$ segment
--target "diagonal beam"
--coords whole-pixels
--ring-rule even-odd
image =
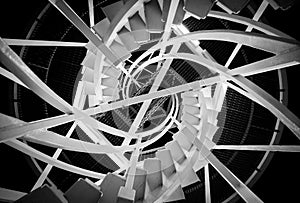
[[[248,76],[266,72],[280,69],[292,66],[297,65],[300,63],[300,47],[298,47],[291,49],[287,50],[284,52],[269,58],[252,63],[236,68],[229,70],[228,73],[232,75],[238,75]]]
[[[77,42],[73,42],[55,41],[38,40],[20,39],[11,39],[3,38],[4,42],[11,46],[50,46],[67,47],[85,47],[86,45],[86,43]]]
[[[291,128],[296,135],[300,138],[299,128],[296,126],[300,126],[298,118],[291,112],[285,107],[273,98],[260,88],[256,86],[256,90],[254,93],[251,89],[255,85],[246,80],[247,81],[239,81],[243,78],[239,77],[239,80],[237,80],[238,76],[232,76],[224,71],[226,69],[218,64],[204,58],[200,59],[199,60],[199,56],[195,56],[190,54],[179,54],[175,55],[166,55],[161,58],[154,57],[140,66],[146,66],[149,64],[154,63],[160,60],[171,58],[180,58],[186,60],[191,60],[211,68],[226,76],[226,78],[238,82],[240,86],[247,86],[252,95],[255,96],[260,103],[264,106],[273,106],[272,111],[276,116],[282,120],[285,120],[284,123]],[[141,102],[146,100],[160,97],[168,95],[171,91],[174,95],[179,92],[184,91],[195,88],[199,88],[205,85],[209,85],[220,81],[220,79],[217,75],[217,77],[213,77],[174,87],[149,94],[127,99],[122,101],[115,102],[110,104],[101,104],[97,107],[88,109],[84,112],[90,115],[106,111]],[[173,38],[166,43],[168,45],[174,44],[173,40],[178,40]],[[63,119],[70,121],[70,118],[64,117]],[[180,36],[179,38],[184,38],[187,36]],[[261,95],[253,95],[257,92]],[[7,137],[13,137],[13,135],[7,135]],[[183,42],[189,39],[182,39]],[[198,33],[198,34],[202,35],[204,33]],[[194,36],[194,33],[189,34]],[[10,131],[11,134],[15,132]],[[272,105],[270,102],[272,99]],[[279,112],[277,108],[280,108]],[[247,85],[244,83],[248,83]],[[265,98],[271,99],[269,100]]]
[[[153,100],[153,99],[170,95],[170,93],[175,94],[195,88],[199,88],[203,86],[211,85],[222,80],[217,76],[213,77],[197,81],[181,85],[167,89],[161,90],[156,92],[127,99],[109,104],[104,103],[99,105],[98,107],[90,108],[83,111],[85,113],[89,115],[93,115],[104,112],[119,108],[130,105],[139,103],[149,99]],[[1,136],[0,137],[0,143],[5,141],[23,136],[26,133],[35,130],[57,126],[66,123],[73,121],[76,119],[75,115],[62,114],[62,115],[53,117],[31,122],[21,125],[13,125],[1,128],[0,129]]]
[[[215,149],[222,150],[238,150],[255,151],[263,151],[282,152],[300,152],[300,146],[294,145],[217,145],[213,148]]]
[[[261,4],[257,11],[256,12],[253,18],[254,21],[258,21],[267,7],[269,3],[268,2],[267,0],[264,0]],[[229,67],[231,63],[234,59],[238,52],[242,46],[241,42],[240,44],[239,42],[235,47],[233,51],[230,56],[225,65],[225,67]],[[250,32],[252,31],[253,27],[249,26],[246,28],[246,32]]]
[[[1,47],[0,56],[1,62],[18,78],[29,88],[39,96],[47,102],[61,111],[67,113],[71,113],[72,111],[72,106],[65,101],[54,92],[34,74],[34,73],[20,58],[0,37],[0,49]]]
[[[75,27],[77,27],[80,32],[85,35],[85,37],[95,45],[99,51],[100,51],[108,58],[110,62],[116,66],[122,61],[103,43],[103,42],[83,21],[71,8],[64,0],[49,0],[49,2],[57,8]]]
[[[167,18],[165,25],[164,31],[163,33],[162,40],[163,42],[167,40],[170,36],[171,32],[171,28],[175,17],[179,2],[179,0],[172,0],[170,3],[170,5]]]
[[[26,85],[13,74],[5,69],[1,67],[0,68],[0,75],[1,75],[7,78],[20,85],[26,88],[28,88]]]
[[[50,172],[52,168],[52,165],[48,164],[47,165],[46,167],[39,177],[37,181],[33,187],[31,191],[35,190],[36,189],[42,185]],[[76,122],[74,122],[69,130],[66,135],[66,138],[70,138],[73,132],[77,125]],[[57,149],[52,157],[54,159],[58,159],[58,158],[62,151],[62,149]]]
[[[220,174],[229,184],[246,202],[256,203],[257,202],[262,203],[263,201],[257,196],[240,180],[222,163],[211,153],[205,158],[209,161],[209,162]]]
[[[134,180],[135,175],[132,175],[136,173],[136,168],[140,151],[140,149],[142,138],[138,137],[135,150],[134,150],[130,159],[130,167],[127,180],[126,181],[125,188],[127,189],[131,189],[133,188]],[[152,101],[151,99],[149,100],[144,101],[136,117],[131,125],[129,130],[128,133],[130,137],[133,137],[136,132],[137,131],[142,120]],[[158,89],[170,66],[173,60],[172,59],[164,62],[152,85],[150,90],[149,93],[155,93]],[[180,46],[180,44],[178,45],[173,46],[170,52],[175,54],[178,50]],[[129,144],[128,142],[130,139],[125,143],[122,144]]]
[[[113,146],[109,140],[101,133],[99,131],[92,128],[79,121],[78,124],[81,129],[91,138],[93,142],[98,143],[104,145],[109,145],[107,146],[118,148],[118,147],[117,146]],[[117,148],[117,152],[115,153],[107,153],[107,156],[113,160],[119,167],[119,168],[123,170],[128,166],[128,162],[127,158],[123,156],[123,153],[127,150],[122,150],[123,147],[121,147],[119,151]],[[132,147],[127,146],[124,146],[125,148],[129,147],[128,150],[132,149]]]
[[[124,136],[124,132],[117,129],[111,127],[100,122],[95,119],[90,117],[80,110],[79,110],[72,106],[64,100],[52,90],[41,80],[37,77],[34,73],[22,60],[1,38],[0,40],[0,46],[1,48],[0,57],[4,65],[9,68],[14,75],[29,88],[40,97],[53,106],[58,109],[64,112],[69,114],[74,112],[76,117],[74,118],[80,120],[82,119],[97,129],[100,129],[104,131],[114,133],[115,135]]]
[[[114,147],[113,145],[106,143],[96,144],[76,139],[72,138],[63,137],[60,135],[50,131],[46,131],[40,130],[38,131],[33,131],[29,132],[23,137],[21,138],[27,141],[32,142],[51,147],[58,148],[70,151],[74,151],[83,153],[100,154],[120,153],[121,152],[128,151],[134,147],[126,146],[121,146],[123,147],[118,146]],[[97,143],[99,142],[97,138]]]
[[[153,58],[140,66],[145,66],[149,63],[153,63],[153,61],[171,58],[177,58],[185,60],[190,60],[205,66],[212,70],[217,72],[223,76],[228,80],[231,80],[237,84],[244,89],[255,98],[259,101],[259,103],[269,110],[287,126],[300,140],[300,121],[298,117],[294,114],[285,106],[278,101],[265,91],[256,85],[252,82],[240,75],[234,76],[234,77],[226,72],[226,68],[210,60],[205,59],[204,57],[200,57],[192,54],[180,53],[174,55],[170,54],[165,56],[161,58]],[[172,39],[168,41],[168,43],[172,41]]]
[[[0,201],[7,202],[14,202],[21,198],[22,197],[28,194],[23,192],[22,192],[8,189],[0,187]]]
[[[48,163],[58,168],[72,172],[77,174],[98,179],[101,179],[105,177],[105,174],[100,173],[88,170],[68,164],[64,162],[54,159],[51,157],[31,147],[20,141],[16,140],[11,140],[6,142],[6,144],[30,156],[46,163]]]
[[[195,146],[200,152],[200,157],[205,158],[220,174],[231,186],[246,202],[256,203],[257,202],[262,202],[259,197],[258,197],[240,180],[222,163],[215,156],[201,140],[195,135],[191,133],[186,133],[185,135],[187,139],[188,140],[195,145]]]
[[[209,17],[213,17],[215,18],[222,19],[237,23],[245,25],[251,27],[268,35],[281,37],[289,39],[293,39],[292,37],[268,25],[261,22],[258,22],[243,16],[237,15],[232,15],[224,12],[214,11],[211,10],[208,14]]]
[[[173,60],[172,59],[170,60],[166,60],[163,64],[156,77],[148,94],[155,93],[159,87],[169,68]],[[144,101],[144,102],[130,128],[128,132],[131,135],[135,133],[138,128],[139,125],[146,112],[150,105],[152,101],[151,98],[150,100]],[[177,52],[180,47],[180,44],[178,44],[173,46],[170,52],[171,53],[173,54]]]

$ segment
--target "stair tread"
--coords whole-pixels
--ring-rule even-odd
[[[221,3],[234,13],[238,13],[248,4],[250,0],[241,0],[237,1],[227,0],[217,0]]]
[[[146,22],[146,25],[149,32],[163,32],[164,30],[164,23],[161,19],[162,15],[162,12],[159,4],[157,0],[152,0],[148,2],[145,2],[144,5],[144,10]]]
[[[139,48],[138,42],[137,44],[135,40],[135,39],[132,33],[124,26],[118,33],[118,35],[124,45],[128,51],[132,52],[133,51]]]
[[[200,0],[202,1],[196,0],[186,0],[185,6],[184,9],[188,12],[200,18],[205,18],[211,9],[214,3],[214,1],[212,0]]]
[[[17,203],[30,203],[35,202],[54,203],[66,203],[68,202],[63,196],[59,190],[55,189],[54,188],[47,185],[43,185],[35,190],[15,201]]]
[[[102,195],[100,188],[95,185],[90,181],[85,180],[81,178],[78,181],[72,185],[65,193],[64,195],[68,201],[68,202],[73,203],[79,203],[83,202],[90,203],[97,203],[100,198]]]
[[[124,5],[122,1],[118,1],[116,2],[111,4],[105,7],[102,7],[102,10],[107,18],[108,18],[111,22],[115,16],[118,12],[123,6]]]
[[[134,16],[129,17],[129,23],[131,31],[136,42],[145,42],[149,40],[150,38],[150,34],[147,29],[145,23],[141,17],[138,12],[133,15]]]
[[[100,198],[99,203],[105,203],[110,202],[115,203],[117,202],[118,194],[120,187],[125,185],[125,180],[124,178],[117,175],[116,174],[108,173],[105,177],[100,185],[101,190],[103,194],[104,195]]]

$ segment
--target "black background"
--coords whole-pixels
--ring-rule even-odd
[[[273,158],[269,166],[257,183],[253,186],[252,190],[256,194],[265,202],[300,202],[299,194],[300,192],[298,185],[300,180],[300,155],[297,153],[276,153]],[[5,1],[0,4],[1,9],[0,16],[0,36],[3,38],[17,38],[24,39],[35,18],[47,3],[47,0],[29,0],[27,1]],[[0,188],[5,179],[9,179],[22,185],[33,185],[37,178],[28,165],[26,161],[20,153],[14,150],[6,150],[9,148],[5,145],[0,143],[0,161],[1,165]],[[299,27],[300,13],[300,6],[298,1],[293,7],[286,11],[275,11],[269,6],[265,14],[271,25],[276,28],[286,33],[299,40],[300,40],[300,31]],[[300,72],[299,67],[292,67],[287,69],[289,95],[288,108],[300,118],[300,106],[299,89]],[[9,91],[8,86],[9,81],[0,75],[1,105],[0,113],[10,114],[8,98]],[[285,127],[280,144],[300,144],[299,140]],[[15,187],[12,185],[12,189]]]

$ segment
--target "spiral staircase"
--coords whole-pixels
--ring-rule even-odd
[[[271,5],[275,9],[286,9],[293,1],[264,0],[255,12],[253,19],[237,15],[249,4],[250,0],[231,1],[225,0],[132,0],[119,1],[100,7],[106,17],[95,22],[93,0],[88,1],[90,26],[86,24],[64,0],[48,0],[88,39],[87,43],[39,40],[1,39],[1,62],[5,67],[1,68],[1,74],[19,85],[32,91],[64,114],[30,122],[26,122],[16,118],[1,114],[0,138],[1,142],[47,164],[31,191],[25,193],[4,188],[0,188],[0,199],[9,202],[97,202],[101,203],[130,202],[172,202],[186,199],[184,189],[200,181],[204,183],[206,203],[212,202],[210,187],[210,165],[214,168],[245,202],[264,202],[249,189],[248,182],[242,181],[211,152],[215,150],[239,150],[273,152],[300,152],[300,145],[278,145],[271,143],[267,145],[221,145],[217,142],[222,123],[218,120],[222,110],[226,104],[226,95],[230,88],[269,110],[277,119],[277,128],[280,121],[300,139],[300,121],[283,103],[262,89],[247,77],[270,71],[277,71],[300,63],[300,51],[299,42],[287,35],[259,21],[267,6]],[[84,47],[86,51],[74,90],[74,94],[72,104],[68,103],[45,84],[22,60],[9,46],[51,46]],[[92,171],[58,160],[59,155],[64,150],[103,156],[117,166],[109,172]],[[222,19],[245,25],[247,31],[227,30],[203,30],[191,32],[183,25],[183,21],[189,18],[204,20],[209,17]],[[176,59],[183,60],[200,70],[208,73],[205,77],[189,82],[177,76],[178,84],[173,83],[167,87],[161,84],[169,83],[165,76],[177,71],[170,68]],[[80,178],[66,191],[62,191],[52,184],[44,184],[53,166],[86,177]],[[232,69],[228,68],[243,45],[271,53],[271,57]],[[225,64],[220,64],[209,51],[200,46],[207,41],[231,42],[235,44],[234,50]],[[114,111],[118,116],[119,122],[129,123],[126,130],[111,126],[98,119],[96,115],[105,117],[107,111]],[[143,130],[145,123],[159,109],[167,115],[149,130]],[[30,146],[30,142],[52,147],[57,149],[52,157]],[[168,130],[173,128],[179,129],[161,146],[145,150],[163,138]],[[71,123],[65,137],[47,129],[67,123]],[[78,126],[88,138],[71,138],[73,132]],[[123,139],[120,145],[115,145],[102,131]],[[137,112],[130,121],[125,114],[130,106],[135,106]],[[160,106],[166,100],[170,102],[170,108],[166,110]],[[199,178],[198,171],[204,169],[204,180]],[[159,103],[159,98],[170,97]],[[143,155],[151,153],[151,158]],[[252,28],[260,32],[251,32]],[[232,196],[225,201],[231,201]]]

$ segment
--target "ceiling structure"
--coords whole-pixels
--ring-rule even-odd
[[[26,187],[17,186],[18,180],[2,181],[0,197],[4,200],[6,194],[16,199],[22,196],[25,200],[45,189],[44,184],[56,187],[65,194],[61,199],[70,200],[75,185],[85,184],[94,186],[101,194],[100,202],[134,200],[143,202],[192,201],[220,202],[237,201],[256,202],[267,201],[269,197],[264,198],[264,187],[256,189],[254,183],[268,174],[278,175],[271,171],[273,151],[281,157],[298,157],[286,152],[299,152],[299,123],[297,107],[290,105],[286,108],[287,102],[297,104],[291,95],[296,92],[291,69],[296,69],[299,63],[299,43],[293,29],[277,31],[276,16],[289,11],[292,1],[242,1],[233,4],[228,1],[150,1],[89,1],[84,3],[76,1],[52,1],[30,9],[36,12],[32,24],[23,37],[8,31],[1,37],[1,74],[14,82],[10,83],[3,78],[3,83],[8,96],[6,109],[1,112],[1,151],[14,154],[16,149],[30,156],[25,158],[38,178],[32,177]],[[12,30],[17,31],[21,26],[16,26]],[[87,182],[79,178],[90,178]]]

